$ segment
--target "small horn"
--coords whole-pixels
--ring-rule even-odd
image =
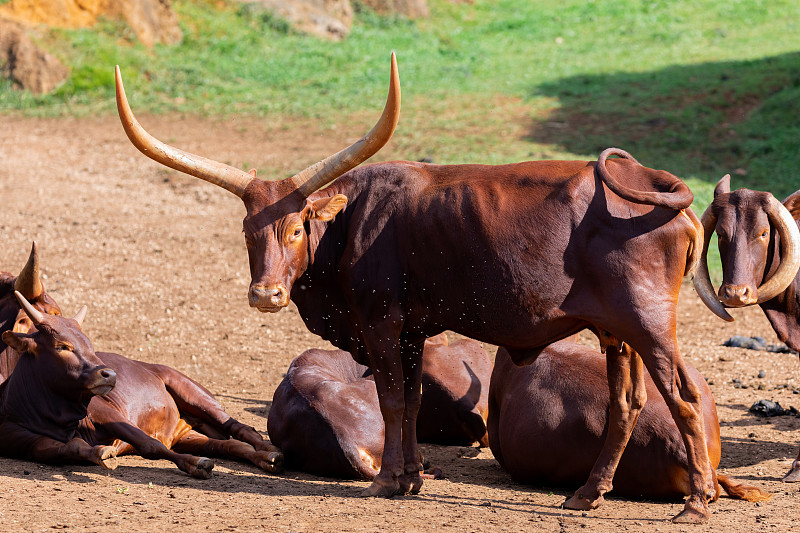
[[[118,112],[123,127],[128,137],[135,147],[148,157],[166,166],[193,176],[226,189],[241,198],[247,186],[254,176],[237,168],[174,148],[156,139],[144,130],[132,113],[125,93],[119,66],[116,66],[115,72],[116,80],[116,96]]]
[[[758,288],[758,304],[766,302],[784,291],[794,279],[800,267],[800,232],[795,221],[787,209],[774,197],[770,196],[767,214],[770,221],[777,230],[781,240],[781,262],[775,273]]]
[[[15,283],[14,289],[22,294],[27,298],[31,300],[38,298],[45,291],[40,280],[38,250],[37,243],[33,241],[30,254],[26,264],[18,276]]]
[[[395,129],[399,119],[401,96],[399,77],[395,54],[391,53],[390,85],[386,105],[380,118],[371,131],[357,142],[346,148],[305,169],[289,179],[296,185],[300,192],[306,197],[315,191],[323,187],[378,152],[390,139]]]
[[[76,314],[73,318],[74,320],[78,322],[78,324],[82,326],[82,324],[85,318],[88,309],[86,305],[83,305]]]
[[[19,291],[15,291],[15,295],[20,304],[34,324],[38,326],[44,319],[44,315],[32,306],[28,301]]]
[[[703,247],[701,256],[696,273],[693,279],[693,284],[698,295],[706,306],[716,315],[726,321],[734,321],[734,319],[725,309],[724,305],[719,301],[710,279],[707,261],[707,253],[711,237],[716,227],[717,218],[710,205],[705,211],[701,219],[703,230]]]

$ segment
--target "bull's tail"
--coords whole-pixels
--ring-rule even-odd
[[[736,482],[732,480],[727,476],[717,474],[717,478],[719,483],[725,491],[731,498],[743,500],[751,502],[757,502],[769,500],[773,495],[757,487]]]
[[[666,192],[656,191],[642,191],[629,188],[622,184],[611,174],[606,166],[606,159],[611,155],[616,155],[634,162],[640,165],[636,159],[625,151],[617,148],[607,148],[598,157],[596,168],[600,176],[608,187],[616,194],[622,198],[635,203],[651,205],[666,208],[680,210],[689,207],[693,200],[693,194],[687,185],[678,178],[666,172],[659,171],[659,179],[667,190]]]

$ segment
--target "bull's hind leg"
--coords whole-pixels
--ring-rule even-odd
[[[270,471],[274,466],[270,458],[270,452],[255,449],[251,444],[235,439],[214,439],[194,430],[191,430],[182,435],[173,445],[173,449],[177,452],[205,456],[226,458],[250,462],[263,470]]]
[[[638,354],[627,345],[611,337],[601,336],[601,343],[607,356],[607,370],[610,399],[607,437],[586,483],[576,491],[574,495],[564,503],[564,508],[584,510],[594,509],[602,503],[604,494],[612,489],[613,476],[641,411],[647,400],[644,382],[644,373],[642,361]]]
[[[800,482],[800,452],[797,458],[793,463],[789,471],[783,479],[782,482]]]
[[[663,397],[682,436],[687,453],[690,493],[682,512],[673,518],[674,523],[702,523],[707,521],[709,514],[708,503],[716,494],[716,484],[714,474],[710,464],[706,442],[700,391],[689,375],[681,355],[675,346],[671,357],[654,349],[652,358],[644,358],[644,362],[652,378]]]
[[[279,449],[261,436],[253,427],[245,425],[229,415],[210,392],[201,385],[174,369],[167,366],[154,364],[148,367],[160,377],[168,391],[175,401],[182,416],[192,416],[192,426],[200,432],[214,439],[224,439],[229,437],[246,443],[262,453],[258,456],[267,462],[259,467],[271,473],[283,472],[283,454]]]

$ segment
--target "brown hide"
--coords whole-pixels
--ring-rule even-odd
[[[280,471],[281,454],[253,429],[231,418],[207,390],[184,375],[168,367],[135,361],[114,353],[95,353],[76,320],[44,315],[37,318],[31,317],[37,327],[30,334],[4,333],[2,338],[22,355],[14,371],[0,390],[0,455],[56,464],[90,461],[108,468],[116,468],[116,454],[137,453],[147,458],[171,460],[182,470],[197,478],[210,478],[213,462],[197,454],[246,460],[270,472]]]
[[[356,363],[348,352],[340,350],[314,350],[305,352],[293,360],[285,377],[275,392],[268,420],[268,432],[273,443],[284,452],[287,467],[329,477],[372,479],[379,471],[383,448],[384,432],[375,384],[368,367]],[[491,371],[491,360],[480,344],[466,338],[449,344],[443,334],[426,341],[424,350],[422,404],[417,422],[419,441],[467,445],[477,441],[488,444],[485,421],[488,398],[488,383]]]
[[[728,183],[724,177],[715,189],[715,198],[709,209],[717,220],[715,230],[719,236],[723,281],[718,292],[722,300],[729,286],[746,287],[751,291],[777,270],[781,263],[780,240],[775,231],[770,231],[768,245],[754,246],[754,231],[763,227],[771,228],[765,210],[770,193],[741,189],[730,192]],[[773,298],[759,304],[779,339],[796,351],[800,351],[800,272],[786,289]],[[800,228],[800,190],[784,199],[783,203]],[[800,452],[783,481],[800,482]]]
[[[491,379],[488,426],[490,447],[496,459],[514,480],[525,484],[576,488],[586,480],[603,444],[608,421],[609,399],[605,356],[594,349],[566,340],[551,344],[531,365],[520,367],[514,365],[505,349],[498,349]],[[645,384],[648,399],[634,428],[613,479],[613,494],[643,498],[666,499],[681,498],[690,494],[685,446],[667,407],[647,373]],[[706,440],[711,464],[716,469],[720,459],[719,425],[713,397],[703,378],[697,370],[689,366],[689,375],[701,391]]]

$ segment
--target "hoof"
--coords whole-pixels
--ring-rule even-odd
[[[578,492],[568,499],[561,506],[567,509],[586,511],[596,509],[604,500],[603,495],[593,500],[582,497]]]
[[[253,463],[264,471],[275,474],[281,474],[284,470],[283,461],[285,456],[280,452],[276,452],[256,451],[252,459]]]
[[[209,479],[212,475],[212,471],[214,467],[214,462],[207,458],[198,458],[196,463],[189,465],[190,469],[189,474],[193,477],[199,479]]]
[[[792,469],[790,470],[782,480],[783,482],[792,483],[796,482],[800,482],[800,465],[793,465]]]
[[[111,446],[100,446],[97,451],[96,462],[99,465],[108,470],[112,470],[116,469],[118,465],[116,448]]]
[[[702,524],[708,522],[708,512],[704,512],[694,509],[686,508],[680,513],[671,519],[673,523],[694,524]]]
[[[378,481],[377,477],[371,485],[360,494],[361,497],[374,497],[389,498],[399,493],[400,489],[400,484],[397,482],[387,485]]]
[[[418,494],[422,487],[423,481],[419,471],[408,474],[404,474],[399,479],[400,494]]]

